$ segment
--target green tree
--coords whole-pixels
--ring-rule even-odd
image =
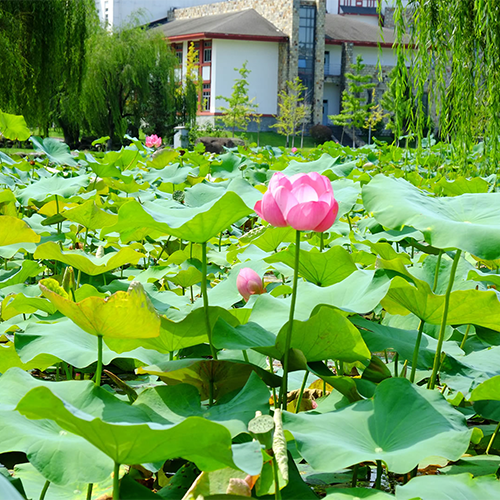
[[[452,142],[457,159],[465,166],[468,151],[480,140],[485,139],[485,152],[495,170],[500,158],[500,35],[499,27],[500,7],[498,0],[460,0],[413,2],[408,6],[401,0],[397,0],[394,14],[398,65],[410,64],[410,79],[416,104],[410,125],[420,144],[429,122],[424,104],[424,93],[429,92],[429,102],[438,122],[441,138]],[[398,93],[398,100],[404,100],[404,91]],[[405,83],[400,72],[400,83],[404,90]]]
[[[278,133],[286,136],[286,147],[289,147],[289,139],[292,138],[292,148],[294,145],[295,136],[299,128],[303,126],[306,119],[308,107],[303,105],[304,97],[304,93],[307,89],[302,83],[298,76],[292,81],[286,81],[286,88],[279,92],[278,96],[279,100],[278,106],[279,110],[276,123],[270,127],[276,128]]]
[[[162,106],[160,112],[164,113],[163,125],[171,127],[176,121],[177,107],[173,105],[176,101],[177,84],[175,74],[177,59],[169,47],[164,41],[160,33],[153,31],[146,31],[143,27],[126,27],[112,32],[102,29],[90,39],[88,67],[83,84],[82,104],[89,131],[93,134],[102,136],[110,135],[110,142],[121,142],[128,129],[133,135],[137,135],[142,121],[150,118],[153,125],[160,126],[155,106]]]
[[[355,128],[363,128],[370,114],[370,110],[374,104],[366,102],[366,92],[374,88],[377,84],[371,82],[372,78],[370,75],[363,75],[363,70],[365,66],[362,62],[362,58],[359,54],[355,63],[351,65],[352,72],[346,73],[347,87],[342,94],[342,108],[339,115],[332,115],[328,117],[333,123],[344,127],[349,126],[352,132],[353,147],[356,148],[355,137]]]
[[[178,88],[178,108],[182,116],[182,123],[190,129],[195,128],[197,115],[199,104],[199,98],[202,92],[202,82],[199,71],[199,55],[195,47],[194,43],[191,42],[188,47],[186,66],[186,73],[182,83]]]
[[[82,77],[85,68],[86,54],[86,40],[97,23],[94,0],[47,0],[43,1],[23,0],[1,0],[0,5],[0,97],[0,107],[11,112],[23,114],[30,126],[39,126],[46,136],[50,124],[54,121],[59,122],[68,134],[74,136],[69,129],[81,120],[81,113],[78,107]]]
[[[386,129],[390,130],[394,135],[397,145],[399,145],[399,137],[406,135],[412,118],[412,94],[408,79],[408,74],[407,69],[404,65],[402,68],[397,67],[393,68],[389,74],[389,84],[387,89],[382,96],[380,103],[382,107],[387,113],[385,116],[387,117]]]
[[[241,68],[233,68],[239,73],[240,78],[235,79],[232,89],[231,97],[217,96],[217,99],[221,99],[228,103],[228,107],[219,107],[222,114],[221,119],[225,126],[232,130],[232,135],[234,138],[236,129],[245,130],[251,118],[250,113],[257,108],[257,104],[253,104],[254,98],[249,99],[248,92],[248,83],[247,78],[251,71],[246,67],[247,61],[244,62]]]

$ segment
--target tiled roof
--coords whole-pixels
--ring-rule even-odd
[[[395,40],[395,34],[393,29],[381,28],[379,26],[367,23],[347,15],[327,14],[325,21],[325,33],[326,43],[330,43],[351,42],[355,44],[376,45],[380,43],[384,45],[392,45]]]
[[[253,8],[240,11],[224,14],[207,16],[190,19],[175,20],[153,28],[160,31],[168,38],[174,38],[185,37],[192,35],[204,34],[215,38],[219,36],[239,38],[273,39],[275,37],[277,42],[288,37],[270,22],[259,14]]]

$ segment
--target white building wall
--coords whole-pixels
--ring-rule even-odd
[[[324,95],[323,99],[328,101],[328,109],[327,116],[331,115],[335,115],[340,113],[340,105],[341,97],[340,86],[336,84],[330,83],[324,83]],[[328,122],[330,124],[332,123],[329,119]]]
[[[341,74],[342,56],[342,45],[325,44],[325,54],[329,52],[329,64],[325,63],[325,76],[329,75],[338,76]],[[327,60],[326,55],[325,56],[325,60]]]
[[[136,14],[141,10],[140,22],[145,24],[166,17],[170,9],[175,8],[183,8],[213,3],[218,2],[222,0],[95,0],[101,22],[105,22],[105,9],[108,8],[108,23],[111,25],[120,25],[129,21],[132,14]]]
[[[274,42],[242,41],[213,39],[212,52],[212,71],[210,112],[219,111],[220,107],[228,105],[221,99],[216,99],[217,96],[231,97],[234,80],[241,76],[233,68],[241,68],[244,62],[247,61],[247,68],[251,71],[247,79],[249,83],[248,94],[250,98],[255,97],[254,103],[258,105],[256,112],[264,114],[277,114],[278,72],[278,43]]]
[[[382,52],[381,55],[378,47],[353,46],[353,61],[355,62],[358,55],[361,55],[363,59],[363,64],[370,65],[377,65],[380,57],[380,64],[383,66],[395,66],[397,62],[396,52],[391,48],[382,48]]]

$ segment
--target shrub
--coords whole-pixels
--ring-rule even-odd
[[[327,126],[321,124],[317,124],[310,128],[309,132],[316,145],[319,145],[331,140],[333,136],[331,129]]]

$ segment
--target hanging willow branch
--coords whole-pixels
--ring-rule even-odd
[[[423,104],[424,93],[429,92],[429,104],[435,108],[441,139],[450,142],[457,157],[464,158],[473,146],[484,140],[485,154],[491,166],[499,158],[500,110],[500,2],[496,0],[410,0],[406,6],[404,0],[397,0],[394,18],[396,29],[396,45],[399,73],[404,72],[404,66],[409,64],[410,74],[415,102],[412,119],[412,131],[421,142],[424,129],[428,124]],[[398,99],[405,98],[401,89]]]

